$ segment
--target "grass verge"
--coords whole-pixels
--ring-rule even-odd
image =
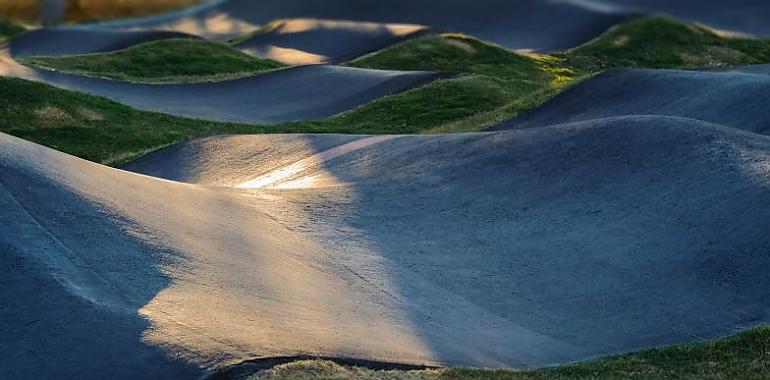
[[[28,57],[19,59],[23,63],[44,68],[87,75],[140,82],[160,83],[214,81],[246,76],[269,70],[280,68],[285,66],[275,61],[256,58],[243,53],[225,44],[201,40],[183,39],[170,39],[141,44],[116,52],[55,57]]]
[[[549,369],[529,371],[467,369],[443,369],[416,371],[375,371],[363,368],[341,366],[328,361],[304,361],[283,365],[249,376],[248,380],[425,380],[553,380],[576,379],[731,379],[770,379],[770,328],[763,327],[754,329],[734,336],[707,342],[666,347],[590,361],[583,363]]]

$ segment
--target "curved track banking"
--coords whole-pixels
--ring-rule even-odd
[[[34,56],[56,56],[107,52],[124,49],[142,43],[165,39],[178,38],[198,39],[199,37],[179,32],[165,31],[119,31],[64,28],[55,29],[51,28],[44,28],[27,32],[13,38],[9,44],[10,54],[15,57]]]
[[[610,12],[569,2],[542,0],[483,0],[472,2],[461,0],[431,0],[427,1],[393,0],[386,2],[375,0],[337,0],[333,1],[289,0],[278,2],[258,2],[250,0],[231,0],[212,3],[195,11],[171,14],[165,16],[96,24],[91,27],[115,29],[156,29],[180,31],[208,38],[220,38],[224,35],[231,36],[251,30],[274,20],[292,18],[307,18],[385,23],[403,23],[424,25],[441,30],[461,32],[494,42],[509,48],[545,51],[561,50],[579,45],[597,36],[613,25],[627,18],[625,14]]]
[[[89,367],[97,377],[117,377],[156,372],[181,376],[250,359],[308,354],[385,362],[501,367],[539,367],[654,346],[717,336],[770,320],[769,231],[760,221],[770,212],[770,137],[687,119],[660,117],[628,117],[505,132],[430,136],[398,136],[374,141],[368,136],[298,135],[217,137],[169,147],[125,167],[139,172],[195,183],[187,184],[142,176],[91,163],[0,134],[0,199],[3,203],[0,243],[8,257],[2,263],[5,272],[19,277],[50,279],[39,290],[11,280],[2,290],[4,328],[19,338],[0,342],[0,365],[11,375],[65,376]],[[235,187],[305,160],[290,176],[275,176],[281,186]],[[121,348],[131,349],[152,360],[136,366]],[[81,357],[78,341],[86,342],[83,354],[103,348],[96,357]],[[121,323],[134,327],[119,335]],[[56,302],[41,315],[46,300]],[[158,359],[157,352],[180,360]]]
[[[308,19],[292,19],[281,21],[269,31],[256,34],[234,46],[248,54],[277,61],[287,64],[341,63],[381,49],[409,38],[424,34],[429,31],[426,27],[418,25],[396,24],[387,24],[359,22]]]
[[[770,76],[743,72],[744,70],[762,73],[765,69],[764,65],[733,68],[728,71],[702,71],[623,69],[607,71],[569,89],[537,108],[492,128],[492,130],[546,126],[555,124],[630,115],[653,115],[685,117],[759,133],[770,133],[770,114],[764,111],[770,108]]]
[[[108,98],[142,110],[153,111],[186,117],[218,121],[261,124],[324,118],[345,111],[383,96],[393,94],[432,81],[445,75],[440,73],[426,72],[402,72],[361,69],[337,66],[318,65],[300,66],[259,74],[255,76],[220,82],[183,84],[143,84],[89,77],[24,67],[9,58],[0,57],[0,74],[32,80]]]

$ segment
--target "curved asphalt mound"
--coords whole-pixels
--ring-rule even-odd
[[[185,184],[140,176],[82,161],[5,135],[0,139],[0,201],[6,202],[0,225],[0,244],[8,249],[7,272],[52,279],[33,298],[23,283],[10,282],[2,291],[4,327],[28,337],[0,342],[2,366],[14,375],[28,369],[45,378],[53,366],[64,375],[86,360],[68,344],[82,337],[97,348],[145,345],[144,353],[163,352],[183,362],[156,362],[156,371],[215,368],[247,359],[305,354],[413,364],[445,364],[496,367],[538,367],[649,347],[723,335],[770,320],[769,233],[762,221],[770,209],[770,137],[682,118],[627,117],[507,132],[428,136],[379,136],[301,135],[220,137],[181,145],[146,156],[141,171],[218,187]],[[149,323],[101,342],[91,342],[120,321],[137,324],[137,313]],[[122,358],[124,351],[103,351],[92,373],[112,375],[116,370],[110,357]],[[82,322],[59,332],[54,322],[71,314]],[[33,314],[35,304],[61,298],[46,314]],[[102,314],[80,313],[85,304]],[[229,167],[222,178],[215,176],[219,167]],[[40,345],[52,334],[60,340]]]
[[[13,38],[9,44],[11,55],[16,57],[29,56],[56,56],[95,53],[107,52],[125,49],[138,44],[164,39],[179,38],[186,38],[195,39],[199,37],[183,33],[170,31],[131,31],[61,28],[45,28],[27,32]]]
[[[300,120],[321,119],[355,107],[383,96],[396,93],[431,81],[445,75],[432,72],[405,72],[374,70],[322,65],[299,66],[260,74],[250,77],[220,82],[184,84],[144,84],[88,77],[45,70],[26,68],[9,59],[4,61],[0,56],[0,74],[19,77],[108,98],[142,110],[153,111],[186,117],[227,122],[258,123],[276,123]]]
[[[256,34],[234,46],[249,54],[263,58],[267,58],[287,64],[338,63],[344,62],[427,32],[427,28],[419,25],[389,24],[310,19],[279,20],[279,24],[268,32]]]
[[[736,71],[717,72],[711,71],[658,70],[636,69],[618,69],[600,74],[565,91],[543,105],[520,116],[492,128],[496,130],[533,127],[627,115],[653,115],[685,117],[759,133],[770,133],[770,114],[764,111],[770,107],[770,77]],[[747,70],[763,70],[748,66]]]
[[[626,14],[616,13],[610,9],[599,9],[571,1],[527,0],[482,0],[471,2],[464,0],[393,0],[385,2],[377,0],[336,0],[332,1],[292,0],[273,2],[246,0],[216,1],[191,11],[156,17],[95,24],[91,26],[97,28],[174,30],[198,35],[207,38],[218,38],[224,35],[230,36],[250,30],[274,20],[292,18],[307,18],[385,23],[403,23],[425,25],[436,29],[461,32],[494,42],[509,48],[543,51],[561,50],[577,46],[599,35],[615,24],[626,19]]]

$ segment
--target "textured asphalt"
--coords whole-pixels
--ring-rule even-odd
[[[770,208],[770,138],[686,118],[628,117],[505,132],[430,136],[388,136],[293,135],[217,137],[169,147],[125,167],[138,172],[191,183],[172,182],[98,166],[6,135],[0,139],[0,179],[3,207],[0,241],[6,255],[2,270],[22,279],[48,279],[36,286],[14,280],[2,288],[3,328],[15,338],[0,342],[0,365],[12,378],[83,375],[96,378],[185,377],[249,359],[304,353],[402,363],[526,368],[546,366],[661,345],[722,336],[769,320],[770,231],[763,221]]]

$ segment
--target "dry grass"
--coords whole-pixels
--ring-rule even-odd
[[[201,0],[70,0],[66,16],[67,22],[79,22],[99,20],[143,16],[163,12],[197,3]],[[37,22],[38,0],[2,0],[0,4],[0,17],[4,17],[27,23]]]

